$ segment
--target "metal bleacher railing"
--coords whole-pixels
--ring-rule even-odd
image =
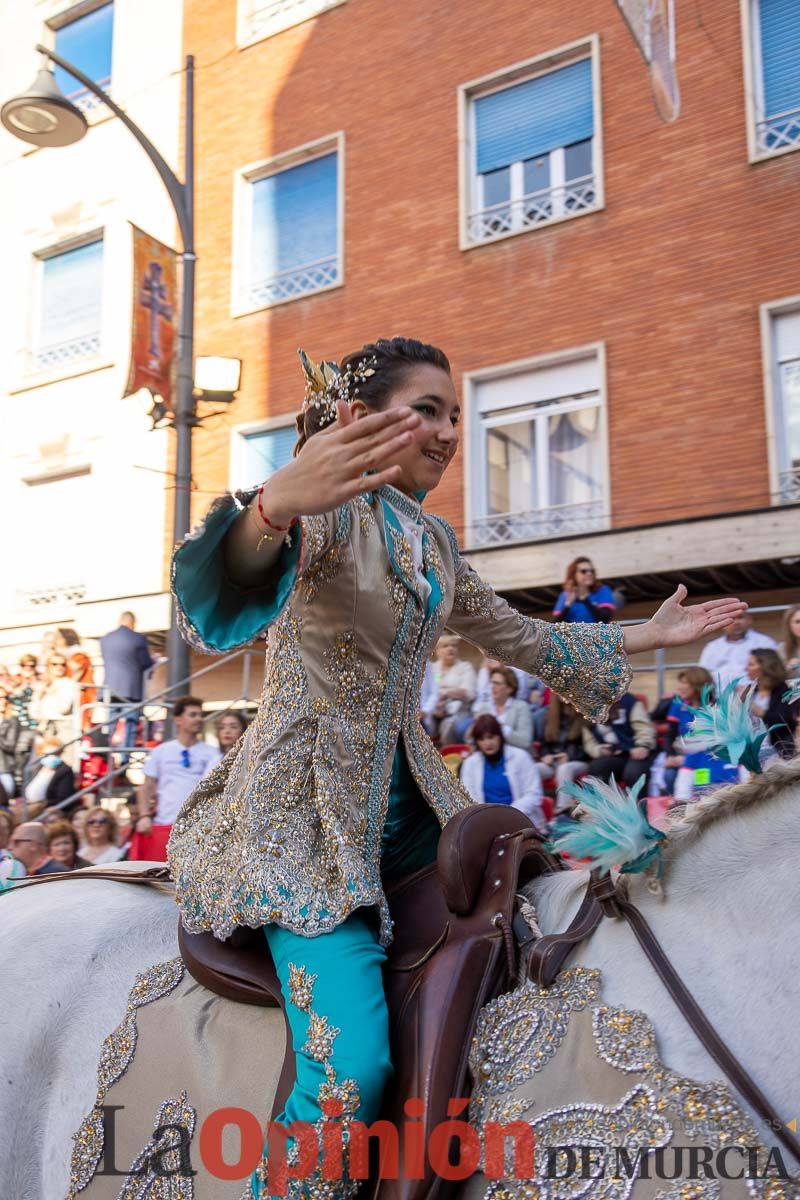
[[[93,724],[87,729],[81,729],[84,712],[102,706],[107,712],[110,706],[114,709],[113,725],[129,714],[138,714],[150,721],[160,719],[152,713],[146,714],[145,710],[169,711],[171,699],[185,689],[191,689],[196,681],[238,660],[242,666],[240,687],[236,696],[204,717],[204,727],[233,709],[256,706],[259,695],[251,696],[252,658],[262,653],[249,647],[226,655],[186,677],[173,687],[126,706],[112,705],[108,690],[94,684],[80,685],[97,691],[98,698],[75,707],[74,719],[75,736],[63,745],[62,750],[79,744],[96,732],[107,731],[107,745],[93,745],[91,753],[109,757],[109,772],[52,807],[56,809],[66,809],[88,796],[113,798],[115,782],[127,772],[129,762],[113,766],[113,756],[120,754],[145,758],[149,749],[146,745],[130,747],[111,745],[111,722],[108,717]],[[634,676],[651,676],[655,683],[654,703],[667,693],[667,675],[697,664],[697,660],[672,661],[665,650],[657,649],[644,664],[639,654],[633,668]],[[768,614],[785,612],[791,606],[787,604],[755,606],[749,610],[754,618]],[[20,805],[23,819],[28,815],[23,789]],[[620,620],[622,626],[641,623],[645,618]],[[29,761],[27,775],[40,759],[35,758]]]
[[[113,766],[113,755],[122,755],[145,758],[150,749],[145,745],[135,746],[111,745],[112,727],[129,715],[141,716],[148,723],[161,718],[154,713],[145,711],[155,709],[159,713],[169,712],[172,701],[185,689],[192,687],[196,681],[236,661],[241,661],[241,680],[237,695],[222,706],[204,716],[204,727],[232,710],[257,703],[257,696],[251,696],[252,666],[251,660],[258,652],[248,647],[226,655],[186,677],[176,684],[138,702],[122,706],[112,702],[109,690],[93,683],[80,685],[81,691],[92,690],[98,695],[89,702],[78,704],[73,712],[75,736],[62,745],[62,751],[80,745],[94,734],[106,735],[107,744],[92,745],[92,755],[108,756],[109,769],[107,773],[51,807],[52,811],[67,809],[88,796],[105,796],[108,800],[113,796],[115,782],[127,772],[129,761]],[[113,717],[94,722],[86,729],[82,728],[84,713],[102,707],[106,713],[113,708]],[[27,819],[27,808],[23,789],[20,804],[22,818]],[[34,757],[28,764],[26,776],[40,760]]]

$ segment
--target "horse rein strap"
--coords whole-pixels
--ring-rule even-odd
[[[740,1093],[770,1128],[775,1137],[800,1161],[800,1140],[789,1131],[767,1098],[720,1037],[675,970],[645,918],[627,898],[624,892],[610,876],[598,877],[593,873],[583,903],[591,897],[598,910],[592,929],[596,927],[603,915],[625,918],[644,952],[682,1014],[706,1050]]]

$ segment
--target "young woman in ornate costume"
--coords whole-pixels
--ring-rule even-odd
[[[617,624],[553,624],[523,617],[492,591],[463,560],[449,524],[421,509],[422,498],[439,483],[458,446],[459,408],[448,361],[440,349],[396,337],[368,345],[342,362],[313,367],[302,354],[307,380],[295,457],[254,494],[217,499],[203,524],[174,553],[173,586],[188,642],[207,653],[223,653],[267,633],[265,680],[259,713],[243,737],[192,793],[174,826],[168,851],[185,927],[226,938],[238,924],[263,928],[284,990],[296,1058],[297,1081],[278,1122],[316,1122],[326,1097],[343,1101],[345,1118],[375,1119],[391,1069],[381,967],[392,935],[382,881],[432,862],[441,826],[471,800],[444,765],[418,719],[423,668],[445,628],[495,657],[534,674],[594,721],[625,691],[631,675],[626,654],[669,644],[679,645],[726,626],[743,605],[727,599],[684,609],[682,588],[645,624],[623,629]],[[266,1198],[264,1162],[251,1181],[256,1200]],[[314,1195],[314,1181],[296,1181],[294,1195]]]

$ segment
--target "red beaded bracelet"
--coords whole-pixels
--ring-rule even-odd
[[[262,507],[262,495],[265,484],[262,484],[257,493],[257,506],[259,514],[264,523],[271,529],[276,532],[286,533],[290,529],[297,523],[298,517],[293,517],[288,527],[281,527],[274,524],[269,520]]]

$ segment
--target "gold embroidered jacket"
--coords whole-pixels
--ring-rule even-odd
[[[239,742],[191,794],[175,823],[168,848],[185,927],[227,937],[237,924],[257,926],[273,921],[308,937],[331,930],[359,906],[378,906],[383,943],[390,941],[390,924],[380,878],[380,850],[395,751],[404,749],[413,777],[441,824],[472,801],[445,766],[419,721],[419,698],[425,665],[445,628],[492,655],[536,675],[594,721],[627,688],[630,674],[619,625],[552,624],[521,616],[483,582],[460,555],[453,532],[444,519],[422,512],[423,570],[432,588],[425,604],[420,597],[411,549],[396,512],[418,518],[420,505],[388,486],[325,515],[301,518],[266,587],[241,591],[224,577],[222,542],[241,505],[230,494],[215,502],[204,523],[175,550],[172,582],[186,639],[207,653],[225,652],[267,631],[265,682],[258,715]]]

